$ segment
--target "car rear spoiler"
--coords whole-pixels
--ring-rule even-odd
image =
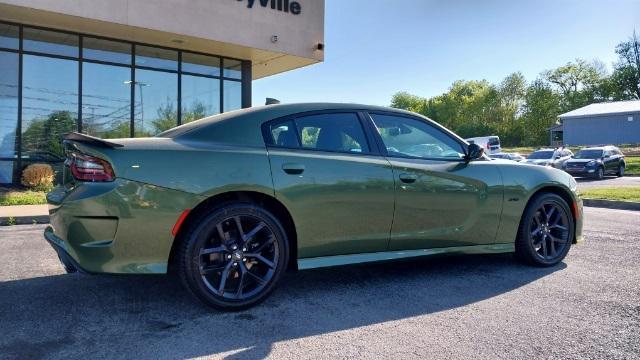
[[[72,141],[79,142],[96,146],[108,148],[112,148],[124,147],[124,145],[102,139],[89,135],[76,132],[68,133],[64,138],[65,141]]]

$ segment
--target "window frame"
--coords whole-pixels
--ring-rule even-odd
[[[277,149],[306,152],[341,154],[347,155],[364,156],[381,156],[378,146],[371,134],[370,127],[363,111],[355,109],[332,109],[330,110],[323,110],[311,111],[293,114],[264,122],[261,127],[264,142],[267,149]],[[327,115],[330,114],[351,114],[355,115],[362,130],[369,151],[365,152],[352,152],[346,151],[309,148],[302,147],[299,128],[296,120],[299,118],[318,115]],[[271,126],[287,122],[291,121],[294,127],[297,139],[298,146],[294,147],[288,146],[283,146],[275,144],[271,133]]]
[[[366,112],[370,127],[372,128],[374,135],[373,135],[378,143],[379,150],[385,157],[395,159],[407,159],[433,161],[446,162],[460,162],[465,163],[469,162],[466,158],[467,154],[468,144],[449,130],[436,123],[431,120],[408,114],[389,111],[380,111],[379,110]],[[387,149],[375,123],[373,115],[391,116],[413,120],[424,123],[426,125],[448,137],[460,145],[465,157],[458,159],[454,158],[430,157],[422,157],[400,154],[390,154]],[[487,156],[486,154],[483,157],[484,160]]]

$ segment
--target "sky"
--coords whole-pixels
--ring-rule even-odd
[[[630,37],[635,29],[640,34],[640,0],[541,0],[537,1],[459,0],[441,1],[421,0],[325,0],[325,62],[254,81],[253,92],[253,105],[263,105],[266,97],[274,97],[286,103],[311,101],[352,102],[377,105],[389,105],[393,94],[402,91],[427,97],[443,94],[455,80],[486,80],[496,83],[512,72],[521,71],[529,82],[535,80],[542,71],[560,66],[577,58],[601,60],[611,70],[616,57],[615,46]]]

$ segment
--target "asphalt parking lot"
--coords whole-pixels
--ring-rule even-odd
[[[41,237],[43,225],[0,228],[0,316],[2,327],[0,339],[0,358],[180,358],[205,357],[298,359],[303,358],[458,358],[467,359],[490,358],[606,358],[621,359],[640,358],[640,212],[586,208],[586,243],[573,248],[564,263],[549,269],[530,268],[519,264],[508,255],[453,257],[315,270],[289,274],[274,295],[258,307],[240,313],[222,313],[210,310],[193,301],[171,278],[159,276],[93,276],[64,273],[54,253]]]

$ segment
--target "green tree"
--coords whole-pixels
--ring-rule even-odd
[[[603,84],[607,76],[604,65],[598,61],[588,62],[582,59],[576,59],[575,62],[571,62],[552,70],[548,70],[542,73],[543,78],[555,87],[562,95],[562,99],[561,103],[562,111],[569,111],[597,102],[608,100],[609,99],[602,94]]]
[[[619,43],[615,50],[619,57],[618,61],[614,66],[614,71],[611,78],[612,87],[615,98],[620,100],[633,99],[640,99],[640,41],[634,31],[633,36],[627,41]]]
[[[522,116],[524,133],[522,145],[531,146],[536,146],[548,144],[548,129],[556,123],[557,117],[561,112],[561,98],[560,94],[554,91],[545,81],[538,79],[528,87],[525,96],[525,102]]]
[[[64,150],[62,142],[62,136],[66,134],[77,130],[77,119],[75,115],[69,111],[54,111],[45,118],[37,118],[30,121],[23,133],[22,138],[22,146],[25,152],[49,152],[60,156],[64,156]]]

